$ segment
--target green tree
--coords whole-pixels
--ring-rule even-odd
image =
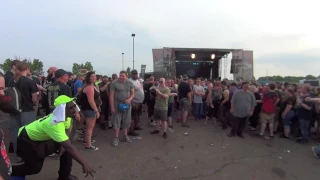
[[[126,73],[127,71],[127,76],[130,77],[131,72],[131,68],[129,67],[127,67]]]
[[[1,65],[0,63],[0,67],[4,72],[5,73],[11,69],[11,64],[13,60],[14,59],[7,58]]]
[[[89,71],[93,71],[93,67],[91,63],[91,62],[86,61],[83,65],[83,63],[79,64],[77,63],[73,63],[72,71],[74,74],[79,73],[81,69],[85,69]]]
[[[313,80],[318,78],[312,75],[307,75],[305,78],[305,79],[309,80]]]
[[[30,67],[34,75],[35,74],[39,74],[43,75],[44,74],[43,67],[43,62],[38,59],[33,59],[32,63],[31,63]]]

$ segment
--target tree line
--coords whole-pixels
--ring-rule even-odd
[[[3,71],[5,73],[11,69],[11,63],[15,60],[23,61],[23,62],[27,63],[31,70],[34,76],[35,75],[44,75],[45,72],[43,68],[44,64],[43,63],[40,59],[35,59],[31,60],[26,58],[22,59],[16,57],[12,59],[11,58],[7,58],[4,62],[0,64],[0,67]],[[91,62],[86,61],[85,63],[73,63],[72,69],[72,73],[76,74],[80,72],[81,69],[86,69],[89,71],[95,71]],[[69,71],[69,69],[64,69],[67,71]]]
[[[300,81],[298,80],[304,80],[302,79],[310,80],[314,80],[318,78],[320,78],[320,74],[318,77],[312,75],[302,76],[281,76],[277,75],[279,76],[268,76],[260,77],[259,76],[258,81],[267,81],[284,82],[293,82],[291,83],[295,82],[296,83]]]

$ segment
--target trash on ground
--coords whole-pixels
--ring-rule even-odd
[[[184,135],[187,136],[188,134],[188,132],[185,132]]]
[[[222,148],[225,149],[225,147]]]
[[[211,144],[211,146],[214,146],[214,144]]]
[[[282,157],[279,157],[279,159],[282,159]]]
[[[139,137],[133,137],[133,140],[142,140],[142,137],[138,136]]]
[[[177,169],[177,167],[174,168]]]

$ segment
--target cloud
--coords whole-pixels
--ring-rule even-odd
[[[166,0],[159,1],[141,0],[124,0],[120,1],[102,0],[91,1],[83,0],[69,0],[43,1],[37,0],[25,1],[14,0],[3,2],[0,8],[2,27],[0,31],[0,45],[1,51],[0,58],[4,59],[18,55],[34,58],[39,58],[44,61],[46,67],[56,64],[70,70],[74,61],[81,62],[90,61],[100,74],[109,74],[121,70],[121,53],[125,53],[125,67],[132,66],[132,42],[131,33],[136,33],[135,44],[135,52],[136,68],[143,64],[147,64],[147,71],[152,70],[153,63],[151,48],[159,47],[235,48],[253,50],[256,64],[255,69],[256,76],[264,75],[265,67],[276,70],[280,73],[301,74],[316,73],[315,61],[320,55],[319,49],[320,45],[320,26],[315,21],[318,5],[316,1],[306,0],[302,3],[285,0],[279,1],[271,0],[266,3],[254,0],[227,0],[223,1],[213,0],[178,0],[174,1]],[[299,67],[297,62],[304,59],[303,68]],[[287,71],[277,67],[286,67]]]
[[[301,52],[299,53],[283,53],[267,54],[255,59],[255,73],[256,77],[265,76],[267,70],[269,73],[269,75],[280,75],[284,76],[288,75],[299,76],[305,76],[309,74],[312,74],[318,76],[320,73],[317,68],[313,68],[315,67],[319,67],[320,65],[320,55],[310,54],[305,52]]]

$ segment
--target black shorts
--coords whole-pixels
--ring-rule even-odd
[[[168,106],[168,111],[167,115],[168,117],[172,117],[173,107],[173,103],[169,103]]]

